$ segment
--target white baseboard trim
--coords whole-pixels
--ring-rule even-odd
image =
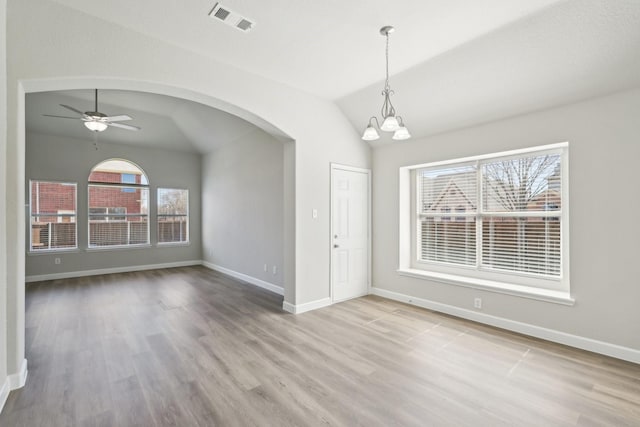
[[[18,373],[13,374],[8,377],[10,389],[13,390],[21,388],[25,385],[28,373],[27,366],[27,359],[23,359],[20,370]]]
[[[202,261],[198,260],[191,260],[189,261],[183,261],[157,264],[141,265],[136,265],[124,267],[119,267],[99,269],[68,272],[39,275],[25,276],[25,282],[32,282],[80,277],[108,274],[139,271],[167,268],[181,267],[198,265],[202,265]]]
[[[375,287],[371,287],[372,294],[379,296],[462,318],[535,337],[577,348],[636,363],[640,363],[640,350],[630,348],[550,329],[486,314],[403,294]]]
[[[295,305],[285,301],[283,303],[283,310],[295,314],[300,314],[309,311],[314,310],[328,306],[332,304],[331,298],[327,297],[319,300],[313,301],[307,303],[299,304]]]
[[[19,372],[8,376],[0,389],[0,413],[1,413],[8,398],[10,391],[23,387],[25,385],[28,373],[27,368],[27,360],[23,359],[20,370]]]
[[[9,383],[9,378],[7,377],[5,381],[0,388],[0,413],[1,413],[8,398],[10,390]]]
[[[205,261],[202,261],[202,265],[210,269],[226,274],[235,278],[251,284],[265,289],[275,293],[279,295],[284,295],[284,291],[283,287],[273,284],[251,276]]]

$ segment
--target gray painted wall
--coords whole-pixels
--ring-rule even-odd
[[[203,255],[207,262],[283,287],[284,235],[284,145],[260,129],[217,150],[203,158],[202,200],[203,208]],[[275,265],[277,274],[272,273]],[[263,270],[267,263],[267,271]]]
[[[6,250],[7,246],[6,231],[6,183],[7,173],[6,169],[7,149],[7,128],[6,124],[7,116],[7,96],[6,85],[7,81],[6,68],[6,0],[0,0],[0,219],[0,339],[0,391],[6,383],[8,371],[7,366],[7,351],[8,347],[7,334],[7,267]],[[3,402],[0,400],[0,409],[1,411]]]
[[[31,179],[78,182],[77,202],[78,210],[78,250],[73,252],[59,252],[47,254],[26,254],[26,277],[101,269],[129,267],[201,260],[200,155],[174,151],[152,150],[123,145],[98,143],[98,151],[94,148],[90,133],[86,140],[75,140],[27,132],[26,145],[26,166],[25,199],[28,203],[28,181]],[[148,176],[150,187],[150,239],[151,247],[134,249],[87,250],[87,180],[91,169],[100,162],[110,158],[120,158],[132,161],[141,167]],[[157,246],[156,221],[156,200],[158,187],[189,188],[190,242],[188,246]],[[63,263],[55,265],[53,260],[58,256]],[[28,243],[28,230],[25,230],[25,237]]]
[[[473,310],[473,297],[483,297],[483,313],[639,350],[640,348],[640,311],[637,306],[640,296],[640,267],[639,259],[640,224],[637,220],[640,209],[640,191],[638,187],[637,162],[640,157],[640,89],[584,102],[404,143],[388,145],[373,150],[373,282],[375,287],[452,306]],[[569,141],[570,229],[570,261],[571,293],[577,302],[572,307],[401,276],[396,273],[398,265],[398,167],[552,143]]]

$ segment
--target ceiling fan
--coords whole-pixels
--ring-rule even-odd
[[[78,119],[83,121],[85,126],[90,130],[96,132],[101,132],[105,130],[110,126],[133,131],[137,131],[141,129],[140,127],[126,124],[118,123],[117,122],[132,120],[131,116],[125,115],[107,116],[107,115],[98,111],[98,89],[95,89],[95,111],[91,111],[83,112],[77,109],[67,105],[59,104],[62,107],[79,114],[79,117],[74,117],[54,115],[44,114],[44,116],[57,118],[74,119]]]

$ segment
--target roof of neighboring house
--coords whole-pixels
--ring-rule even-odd
[[[437,197],[435,201],[432,205],[434,208],[444,201],[445,197],[450,194],[455,194],[456,192],[462,195],[462,199],[470,206],[475,209],[475,204],[471,201],[467,195],[455,181],[455,177],[451,177],[449,181],[445,187]]]

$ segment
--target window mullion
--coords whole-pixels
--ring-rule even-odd
[[[483,180],[480,161],[476,161],[476,172],[477,176],[476,183],[476,193],[477,197],[476,206],[476,258],[475,267],[478,271],[481,265],[483,242],[482,236],[483,230],[482,218],[483,208],[483,187],[482,178]]]

